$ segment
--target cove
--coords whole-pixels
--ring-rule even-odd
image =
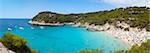
[[[109,53],[107,52],[121,49],[126,49],[126,44],[124,44],[121,40],[114,38],[116,37],[111,36],[108,34],[104,32],[94,32],[88,31],[84,28],[75,27],[70,25],[59,27],[42,26],[42,29],[41,26],[33,26],[28,24],[29,19],[0,19],[0,35],[4,34],[6,32],[11,32],[20,36],[24,37],[24,39],[28,40],[28,46],[30,46],[32,48],[37,50],[38,52],[39,53],[75,53],[80,50],[89,49],[102,49],[105,53]],[[12,31],[8,31],[7,28],[12,28]],[[24,30],[19,29],[21,26],[23,29]]]

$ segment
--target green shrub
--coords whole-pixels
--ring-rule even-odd
[[[103,53],[103,51],[99,49],[94,49],[96,50],[81,50],[78,52],[76,53]]]
[[[28,40],[24,40],[23,38],[11,33],[8,32],[6,33],[1,37],[0,42],[2,42],[4,46],[5,46],[9,49],[17,53],[32,53],[32,50],[26,45],[27,41]]]

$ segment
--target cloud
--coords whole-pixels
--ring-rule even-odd
[[[150,0],[98,0],[98,1],[109,4],[119,7],[123,7],[132,6],[145,6],[150,7]]]

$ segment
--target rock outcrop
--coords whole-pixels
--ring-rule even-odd
[[[0,53],[16,53],[12,51],[7,49],[0,41]]]

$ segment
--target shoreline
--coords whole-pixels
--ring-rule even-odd
[[[32,25],[36,25],[45,26],[59,26],[70,25],[74,25],[73,21],[72,23],[58,23],[60,22],[56,23],[48,23],[42,22],[32,21],[27,22]]]
[[[112,36],[121,40],[126,44],[130,47],[129,48],[133,45],[136,44],[140,46],[142,42],[145,42],[146,40],[146,36],[150,38],[150,32],[146,31],[146,29],[145,28],[141,30],[142,29],[135,28],[131,28],[128,24],[124,23],[122,23],[118,22],[117,25],[118,26],[124,27],[122,28],[118,28],[115,26],[111,25],[107,23],[104,25],[94,25],[96,24],[89,25],[89,23],[84,23],[84,24],[79,22],[77,23],[72,23],[74,22],[68,23],[49,23],[39,22],[33,21],[29,21],[29,24],[36,25],[51,26],[58,26],[71,25],[77,27],[81,27],[85,28],[89,31],[93,31],[104,32],[111,35]],[[128,28],[127,32],[126,30],[125,32],[125,28]]]
[[[129,48],[135,44],[138,44],[136,45],[140,46],[142,42],[146,42],[146,39],[150,39],[150,32],[146,31],[145,27],[144,29],[132,28],[127,24],[126,23],[122,23],[118,22],[117,26],[120,26],[124,28],[118,28],[115,26],[111,25],[107,23],[104,25],[96,25],[94,24],[90,25],[87,23],[84,24],[78,23],[75,25],[81,26],[86,28],[87,30],[92,31],[104,32],[111,35],[111,36],[115,36],[114,37],[119,39],[126,43],[129,47]],[[127,32],[126,30],[125,32],[125,28],[128,28]]]
[[[27,22],[32,25],[36,25],[45,26],[64,26],[64,24],[58,23],[48,23],[42,22],[32,21]]]

